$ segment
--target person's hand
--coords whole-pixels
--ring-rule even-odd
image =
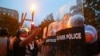
[[[41,30],[41,28],[36,28],[38,29],[36,29],[31,33],[35,36],[37,36]]]

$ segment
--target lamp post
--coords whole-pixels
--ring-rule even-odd
[[[31,22],[31,29],[32,31],[35,27],[34,26],[34,22]]]
[[[35,29],[34,28],[34,14],[35,6],[33,5],[31,6],[32,16],[31,26],[31,30]]]
[[[34,11],[32,11],[32,20],[34,23]]]

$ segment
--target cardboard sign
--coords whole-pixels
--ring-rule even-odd
[[[56,56],[86,56],[86,49],[85,45],[86,47],[85,40],[85,35],[84,30],[84,26],[80,27],[76,27],[64,29],[60,31],[59,31],[55,34],[57,34],[56,38],[57,36],[57,42],[56,43],[57,45]]]

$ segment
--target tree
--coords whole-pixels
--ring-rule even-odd
[[[51,14],[47,16],[44,20],[45,21],[42,21],[40,25],[38,26],[42,28],[43,28],[47,26],[51,23],[54,22],[53,14]]]
[[[54,22],[53,14],[51,12],[51,14],[47,16],[44,20],[44,22],[43,20],[39,26],[41,29],[42,27],[42,30],[39,35],[40,38],[42,38],[43,32],[44,27],[48,26],[50,23]]]
[[[84,7],[84,15],[86,22],[84,23],[94,25],[95,23],[95,12],[92,8],[86,7]]]
[[[81,6],[82,4],[80,3],[76,5],[71,7],[70,11],[72,11],[73,12],[73,14],[77,14],[77,13],[80,13],[84,15],[86,21],[85,21],[86,24],[90,24],[96,27],[97,26],[97,24],[99,24],[99,23],[97,23],[100,18],[99,14],[100,15],[100,0],[83,0],[84,1],[83,6]],[[84,7],[82,8],[82,7]],[[82,13],[81,13],[82,12]]]
[[[0,28],[7,28],[9,32],[9,35],[15,35],[15,33],[19,26],[18,20],[17,19],[10,16],[6,14],[4,15],[0,15]]]
[[[99,18],[100,20],[100,15],[99,17],[100,13],[100,0],[85,0],[84,5],[84,16],[86,19],[87,24],[91,24],[95,26],[96,27],[98,26],[95,24],[99,24],[97,22]]]

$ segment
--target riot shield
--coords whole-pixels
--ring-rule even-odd
[[[47,32],[46,30],[47,34],[46,32],[46,38],[44,40],[43,50],[44,50],[43,56],[55,56],[56,54],[56,34],[57,24],[58,23],[55,22],[51,23],[47,28]]]
[[[49,36],[49,37],[45,39],[44,46],[44,51],[45,49],[44,53],[44,56],[56,56],[56,36]]]
[[[61,30],[56,33],[57,35],[57,41],[56,39],[57,42],[56,43],[57,47],[56,52],[56,56],[86,56],[86,48],[85,39],[84,26],[81,26],[77,27],[69,28]]]

